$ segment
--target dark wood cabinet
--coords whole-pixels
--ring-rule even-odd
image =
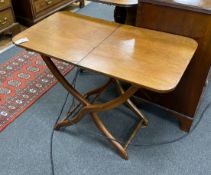
[[[155,93],[148,91],[144,92],[145,96],[143,96],[143,92],[138,95],[148,101],[149,101],[159,105],[163,107],[176,116],[181,122],[181,129],[185,131],[189,131],[193,121],[197,107],[199,103],[200,98],[205,85],[206,80],[211,64],[211,0],[184,1],[180,3],[176,3],[176,1],[172,0],[141,0],[139,4],[138,9],[136,21],[136,26],[151,29],[159,31],[166,32],[192,38],[198,42],[198,48],[186,71],[183,76],[183,77],[174,91],[165,94]]]
[[[67,6],[76,1],[77,0],[12,0],[16,17],[18,21],[19,22],[24,25],[29,26],[30,26],[38,22],[46,17],[63,8]],[[83,4],[82,0],[80,0],[80,3]]]
[[[0,0],[0,34],[5,32],[10,33],[14,35],[18,33],[20,31],[19,26],[15,21],[12,5],[10,0]]]

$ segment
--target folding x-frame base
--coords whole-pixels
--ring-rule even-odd
[[[60,72],[52,61],[50,57],[46,56],[42,56],[43,59],[48,67],[52,73],[68,92],[74,96],[79,102],[82,107],[70,120],[69,115],[75,111],[78,106],[71,111],[69,113],[66,118],[59,122],[55,127],[56,130],[59,130],[61,127],[70,126],[77,123],[88,113],[92,116],[91,117],[99,130],[106,136],[113,145],[119,152],[122,157],[127,160],[128,158],[127,149],[132,140],[135,136],[138,131],[141,127],[147,127],[148,121],[140,111],[133,103],[130,99],[140,88],[132,84],[128,89],[129,90],[124,91],[118,80],[111,78],[109,80],[106,84],[98,88],[86,93],[85,95],[80,94],[64,77]],[[131,134],[130,135],[128,140],[125,145],[122,145],[118,142],[116,140],[103,123],[98,115],[98,111],[99,112],[110,110],[119,106],[125,102],[129,108],[135,113],[138,118],[138,121]],[[101,104],[96,104],[88,101],[88,97],[95,95],[95,99],[113,83],[115,83],[120,94],[120,96],[108,102]]]

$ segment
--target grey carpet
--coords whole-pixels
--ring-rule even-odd
[[[151,147],[139,147],[129,146],[128,152],[130,157],[128,161],[121,159],[112,146],[108,143],[106,139],[94,135],[99,133],[89,116],[85,118],[77,125],[64,129],[59,132],[55,132],[53,146],[53,153],[55,165],[55,175],[65,175],[69,174],[80,175],[86,174],[93,175],[108,175],[113,174],[130,175],[139,175],[141,174],[150,175],[154,174],[159,175],[197,175],[201,174],[206,175],[211,175],[211,141],[210,137],[211,131],[211,117],[210,119],[211,109],[208,109],[203,119],[194,132],[184,139],[173,144]],[[49,152],[50,134],[54,123],[58,115],[67,93],[59,83],[55,87],[48,91],[45,95],[26,111],[0,134],[0,175],[51,175]],[[133,142],[133,144],[138,144],[155,143],[176,138],[184,134],[178,127],[178,122],[168,115],[166,112],[152,106],[146,105],[141,108],[149,119],[149,127],[141,130]],[[107,125],[118,139],[124,140],[127,134],[122,134],[128,132],[134,123],[134,116],[123,106],[115,110],[100,114]],[[77,83],[77,89],[83,92],[105,82],[106,77],[89,73],[84,73],[79,76]],[[91,4],[80,11],[80,13],[104,17],[104,19],[113,20],[111,15],[113,7],[97,4]],[[196,121],[208,102],[211,101],[211,86],[209,83],[201,100],[197,114]],[[3,62],[20,49],[15,47],[0,55],[0,61]],[[112,88],[101,97],[102,102],[115,96],[115,90]],[[73,77],[73,73],[69,73],[67,77],[70,82]],[[63,114],[67,111],[68,104],[70,104],[71,98],[69,99]]]

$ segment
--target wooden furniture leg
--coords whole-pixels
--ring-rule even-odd
[[[116,6],[114,10],[114,18],[115,22],[122,24],[125,24],[127,14],[127,10],[126,7],[122,7]]]
[[[142,120],[143,119],[144,121],[143,126],[147,127],[146,126],[148,125],[148,121],[146,117],[144,115],[137,107],[130,99],[127,99],[126,103],[125,101],[126,104],[132,112],[134,112],[138,118]],[[121,85],[121,83],[117,80],[115,80],[116,86],[117,86],[117,90],[118,90],[120,94],[124,94],[125,92]]]
[[[73,88],[60,72],[53,62],[50,57],[43,55],[41,55],[42,59],[43,59],[47,66],[58,81],[63,85],[65,89],[69,92],[79,101],[84,105],[88,105],[89,104],[79,92]]]
[[[107,83],[106,83],[102,86],[90,91],[85,94],[84,95],[83,97],[87,99],[91,96],[94,95],[95,95],[94,100],[93,98],[92,103],[99,97],[101,93],[107,89],[114,81],[113,79],[109,79]],[[58,129],[64,125],[64,126],[68,124],[64,124],[70,122],[70,126],[71,125],[78,122],[79,120],[80,119],[76,117],[78,120],[72,120],[72,122],[69,121],[69,122],[68,121],[68,118],[81,106],[80,102],[78,105],[68,112],[65,118],[60,122],[61,124],[61,126],[59,125],[56,126],[55,129]]]
[[[100,119],[98,115],[96,114],[98,113],[91,113],[92,118],[94,121],[99,130],[106,136],[113,145],[115,147],[116,147],[122,157],[126,160],[128,160],[128,155],[126,151],[126,149],[124,149],[124,147],[118,142],[116,140],[113,136],[108,130]]]
[[[80,2],[79,7],[82,8],[85,6],[85,0],[80,0]]]
[[[75,89],[69,83],[60,72],[57,68],[53,62],[50,57],[46,56],[43,55],[42,57],[48,67],[52,73],[68,92],[72,94],[80,103],[82,105],[82,109],[74,116],[69,121],[67,118],[62,121],[58,122],[58,123],[55,127],[58,131],[61,127],[68,126],[75,124],[81,120],[87,113],[91,114],[91,116],[98,129],[99,129],[119,152],[122,157],[127,160],[128,159],[127,150],[128,146],[140,128],[141,128],[142,124],[146,125],[147,120],[143,116],[143,115],[135,110],[139,110],[131,103],[132,108],[137,115],[138,113],[139,119],[139,120],[135,128],[132,132],[128,140],[125,145],[121,145],[113,136],[104,124],[100,118],[97,113],[113,109],[124,103],[128,101],[128,99],[134,95],[139,89],[139,87],[133,85],[127,90],[123,92],[123,90],[120,95],[120,96],[108,102],[106,102],[102,104],[93,104],[89,102],[86,98],[88,96],[96,94],[97,96],[103,92],[103,91],[109,87],[114,80],[110,79],[107,83],[99,88],[98,88],[87,93],[83,96]]]
[[[73,116],[71,120],[67,120],[60,122],[56,125],[55,129],[59,129],[60,127],[67,126],[71,126],[72,124],[76,124],[78,122],[83,118],[85,114],[93,112],[101,112],[105,111],[110,110],[117,107],[126,102],[128,98],[132,96],[139,88],[134,86],[131,86],[125,93],[115,99],[105,103],[101,104],[91,104],[87,101],[88,104],[83,107],[79,112],[79,113],[74,116]]]
[[[134,5],[136,6],[126,7],[116,6],[114,10],[114,21],[118,23],[123,24],[131,25],[135,26],[136,18],[137,9],[137,5]]]

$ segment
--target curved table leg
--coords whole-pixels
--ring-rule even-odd
[[[94,121],[97,127],[109,140],[112,144],[119,152],[122,157],[126,160],[128,159],[127,151],[126,151],[128,146],[144,122],[144,120],[142,119],[138,122],[136,126],[132,132],[128,140],[124,146],[122,145],[118,142],[116,140],[103,123],[97,114],[97,112],[106,111],[114,108],[126,102],[128,98],[132,96],[138,89],[138,88],[133,86],[128,89],[128,90],[112,101],[101,104],[90,104],[86,106],[85,106],[80,110],[78,114],[77,114],[70,120],[65,120],[60,122],[56,125],[55,129],[59,129],[60,127],[69,126],[70,126],[77,123],[78,122],[83,118],[85,114],[90,113],[92,118]]]
[[[87,99],[91,96],[94,95],[95,95],[94,100],[93,98],[92,103],[108,88],[114,81],[114,79],[110,78],[105,84],[100,87],[99,87],[88,92],[83,95],[84,98]],[[68,112],[66,118],[64,119],[68,119],[70,115],[71,116],[81,105],[82,104],[78,104],[77,106],[72,109]]]
[[[92,104],[85,98],[89,95],[96,94],[98,95],[102,93],[113,81],[112,79],[109,81],[103,86],[90,92],[83,96],[71,85],[69,83],[60,72],[52,61],[48,56],[42,56],[43,59],[48,67],[51,71],[52,73],[68,92],[72,94],[80,103],[83,107],[70,121],[66,118],[55,126],[55,129],[59,129],[60,127],[73,125],[80,121],[85,115],[85,114],[90,113],[92,118],[94,122],[98,128],[110,141],[113,145],[113,146],[117,148],[123,158],[127,160],[128,156],[126,150],[129,144],[135,136],[138,130],[141,126],[144,121],[144,117],[142,117],[133,131],[128,140],[125,146],[123,146],[119,143],[116,140],[103,123],[97,114],[97,112],[99,112],[113,109],[124,103],[128,101],[128,99],[134,95],[139,89],[139,88],[135,86],[131,86],[128,90],[122,92],[119,97],[116,98],[108,102],[101,104]]]
[[[108,102],[101,104],[89,104],[84,106],[79,112],[79,113],[74,116],[73,116],[71,120],[66,120],[59,122],[58,123],[54,128],[58,130],[61,127],[68,126],[72,126],[70,125],[75,124],[79,122],[87,113],[94,112],[101,112],[105,111],[110,110],[117,107],[126,102],[128,98],[132,96],[135,92],[137,92],[139,88],[134,86],[131,86],[125,93],[114,99]]]
[[[42,55],[43,56],[41,56],[44,61],[50,70],[51,72],[55,77],[63,86],[63,87],[75,97],[76,97],[76,99],[84,105],[88,105],[89,104],[85,98],[71,85],[69,83],[64,77],[58,69],[53,62],[50,57]]]

